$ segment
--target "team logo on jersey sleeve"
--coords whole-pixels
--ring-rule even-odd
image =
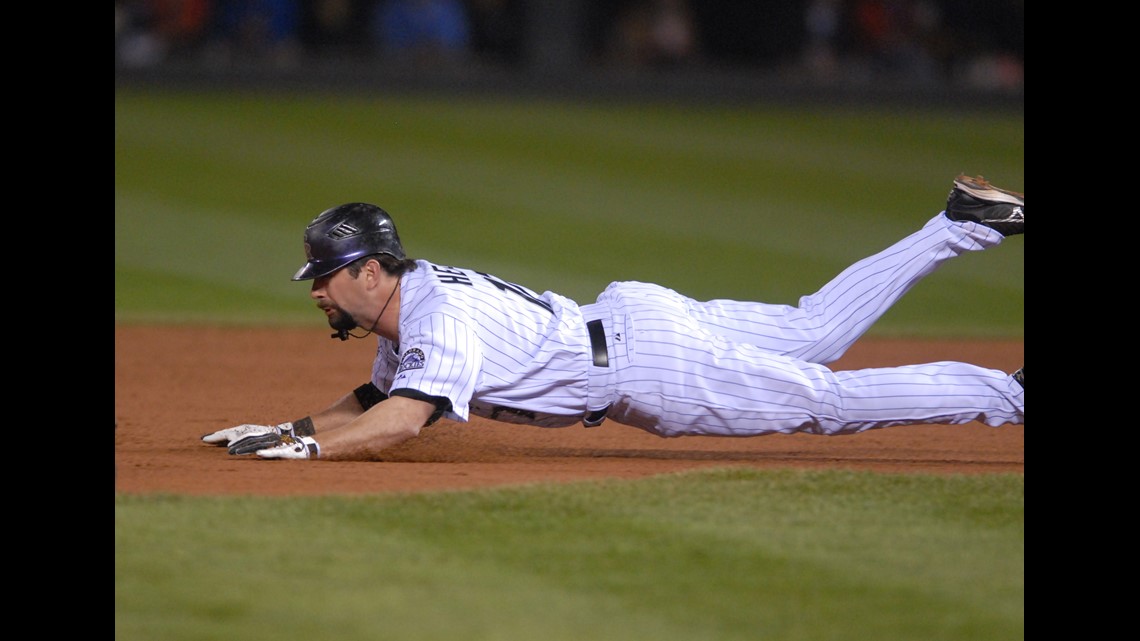
[[[411,348],[405,352],[401,358],[400,364],[397,373],[413,369],[420,369],[424,367],[425,363],[425,355],[419,348]]]

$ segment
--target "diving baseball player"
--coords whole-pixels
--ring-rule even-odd
[[[917,231],[880,252],[855,263],[796,306],[719,299],[700,302],[663,286],[641,282],[613,282],[590,304],[581,305],[550,290],[540,293],[485,272],[408,258],[389,213],[372,204],[350,203],[323,211],[304,230],[305,263],[292,280],[312,280],[311,295],[340,339],[378,335],[370,380],[316,414],[277,425],[239,425],[202,436],[205,443],[227,446],[230,454],[267,458],[377,459],[384,449],[413,437],[442,417],[463,422],[473,415],[500,421],[546,427],[598,425],[608,418],[667,438],[688,435],[747,436],[801,432],[840,435],[909,424],[959,424],[976,421],[992,426],[1024,423],[1024,367],[1012,374],[958,361],[834,372],[825,365],[839,358],[883,313],[921,279],[962,252],[983,250],[1023,231],[1024,195],[994,187],[982,178],[958,176],[945,207]]]

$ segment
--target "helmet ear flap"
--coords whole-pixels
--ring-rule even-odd
[[[361,257],[374,254],[387,254],[404,261],[406,255],[391,216],[378,206],[365,203],[349,203],[328,209],[317,216],[305,229],[304,244],[307,262],[294,274],[292,281],[305,280],[325,276]]]

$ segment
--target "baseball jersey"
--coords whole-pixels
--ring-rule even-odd
[[[580,308],[573,300],[549,291],[541,294],[483,272],[417,260],[417,269],[405,273],[401,281],[401,301],[398,344],[380,336],[371,380],[380,390],[408,389],[432,397],[449,399],[450,407],[442,417],[465,422],[471,414],[496,420],[544,426],[565,426],[581,421],[586,405],[589,345]]]

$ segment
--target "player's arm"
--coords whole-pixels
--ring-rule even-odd
[[[402,396],[392,396],[337,429],[321,433],[314,437],[316,449],[310,449],[308,458],[318,458],[330,460],[373,460],[384,450],[418,436],[422,427],[429,423],[437,408],[432,402]],[[256,453],[263,458],[291,458],[277,455],[290,452],[279,452],[280,447],[272,450],[261,450]]]
[[[344,426],[373,406],[388,397],[369,381],[346,394],[326,408],[309,416],[276,425],[245,424],[217,431],[202,437],[203,442],[227,447],[231,455],[249,454],[264,448],[279,445],[285,440],[312,436],[319,431],[323,432]]]
[[[421,428],[432,424],[453,406],[446,397],[434,397],[412,389],[402,388],[394,391],[392,395],[370,407],[347,423],[335,429],[325,430],[315,436],[287,440],[275,446],[256,450],[256,455],[261,458],[313,459],[351,461],[374,460],[385,450],[419,435]]]
[[[342,397],[327,408],[308,417],[312,423],[314,432],[324,432],[342,427],[361,415],[368,409],[386,399],[387,395],[382,392],[370,382],[362,385]],[[301,436],[310,436],[313,434],[301,434]]]

